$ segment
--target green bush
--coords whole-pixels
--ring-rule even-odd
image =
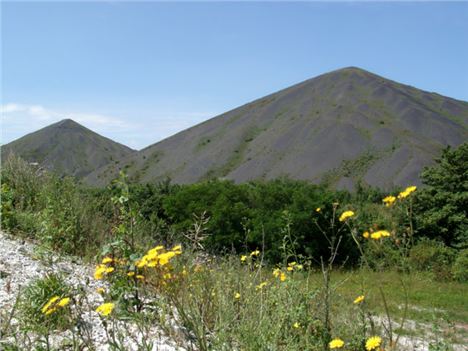
[[[420,271],[428,271],[432,272],[435,278],[441,280],[451,279],[451,267],[457,251],[446,246],[441,242],[425,239],[417,243],[410,251],[410,256],[409,256],[411,267]]]
[[[468,143],[464,143],[459,148],[453,150],[449,148],[445,149],[441,157],[436,160],[436,166],[425,168],[421,175],[422,181],[426,186],[416,193],[416,200],[414,208],[418,236],[441,240],[448,246],[462,249],[467,248],[468,240]]]
[[[17,224],[15,216],[15,212],[13,206],[13,199],[14,195],[12,189],[5,183],[1,185],[0,191],[0,205],[1,227],[6,229],[11,230],[16,227]]]
[[[459,252],[453,264],[452,269],[452,275],[454,279],[459,281],[462,282],[467,282],[468,280],[468,249],[466,249]]]

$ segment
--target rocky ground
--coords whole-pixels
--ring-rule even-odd
[[[100,317],[93,309],[103,303],[103,299],[96,289],[100,287],[104,287],[104,283],[93,279],[93,267],[81,263],[76,259],[59,257],[49,253],[41,253],[34,244],[23,240],[15,240],[4,233],[0,231],[0,312],[11,311],[14,305],[20,290],[34,280],[43,277],[48,273],[61,273],[65,278],[67,283],[74,288],[84,287],[90,309],[81,311],[82,320],[87,324],[93,346],[96,350],[108,350],[109,347],[104,326]],[[181,350],[168,338],[164,336],[160,328],[155,326],[145,333],[145,338],[150,337],[152,345],[150,350],[167,351]],[[123,323],[115,327],[127,335],[124,341],[127,350],[138,350],[138,344],[142,344],[142,335],[136,326],[128,323]],[[71,336],[66,334],[57,334],[51,339],[55,345],[59,345],[65,339]],[[14,342],[11,336],[2,340],[0,335],[0,350],[2,350],[2,344]],[[14,328],[18,321],[13,317],[11,323]],[[1,318],[7,318],[8,313],[4,313]]]

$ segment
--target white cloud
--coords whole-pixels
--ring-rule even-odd
[[[26,134],[66,118],[70,118],[83,125],[103,135],[109,136],[116,132],[137,127],[133,124],[116,117],[102,114],[78,112],[72,111],[63,111],[47,108],[41,105],[32,105],[13,103],[8,103],[0,106],[2,125],[2,143],[7,143]]]
[[[59,120],[69,118],[74,120],[79,123],[84,123],[95,126],[120,127],[124,128],[130,126],[126,122],[115,117],[100,114],[63,111],[58,111],[46,108],[40,105],[27,105],[11,103],[0,106],[0,110],[2,114],[2,119],[6,121],[21,118],[27,118],[30,120],[37,120],[41,121],[46,120]]]

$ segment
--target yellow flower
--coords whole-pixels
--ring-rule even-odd
[[[373,336],[366,341],[366,350],[369,351],[375,350],[379,347],[380,347],[382,340],[379,336]]]
[[[100,294],[104,294],[105,293],[105,289],[101,287],[100,287],[96,289],[96,292]]]
[[[289,266],[288,268],[287,266],[287,271],[293,271],[294,268]]]
[[[135,267],[142,268],[148,264],[148,256],[146,255],[141,258],[141,259],[136,261],[135,265],[137,266]]]
[[[278,268],[276,268],[272,271],[274,272],[272,273],[275,278],[278,277],[279,277],[279,276],[281,272],[282,271]]]
[[[374,232],[370,235],[372,239],[377,240],[383,237],[389,237],[391,235],[388,231],[384,230],[381,230]]]
[[[160,245],[158,246],[157,246],[149,250],[148,250],[147,254],[150,255],[154,255],[156,254],[157,256],[157,252],[165,248],[163,247],[165,246]]]
[[[371,233],[370,237],[375,240],[377,240],[381,238],[382,236],[380,231],[375,232]]]
[[[267,282],[264,282],[260,283],[260,284],[256,286],[256,290],[260,290],[264,288],[267,284]]]
[[[136,275],[136,278],[142,280],[144,280],[144,276],[142,275]]]
[[[369,233],[370,232],[366,231],[362,234],[363,237],[367,239],[368,237],[369,239]]]
[[[113,259],[110,257],[105,257],[104,259],[103,257],[102,264],[105,264],[113,262]]]
[[[66,298],[63,298],[59,301],[57,305],[60,307],[64,307],[68,305],[70,301],[70,298],[68,297],[64,297]]]
[[[98,307],[96,308],[96,312],[103,316],[106,316],[110,314],[113,310],[115,306],[114,303],[103,303]]]
[[[384,202],[387,207],[389,207],[396,201],[396,197],[391,195],[386,197],[382,200]]]
[[[158,261],[156,257],[155,259],[148,262],[147,267],[156,267],[158,263]]]
[[[175,246],[171,249],[171,250],[179,254],[179,252],[180,254],[182,250],[182,246],[180,244]]]
[[[135,272],[131,271],[132,272],[128,272],[127,275],[127,276],[132,277],[135,275]]]
[[[241,262],[245,262],[247,260],[247,256],[246,255],[242,255],[240,258]]]
[[[318,213],[321,212],[321,208],[319,207],[317,208],[316,209],[315,211]]]
[[[62,298],[61,300],[59,296],[54,296],[47,302],[41,310],[45,315],[49,315],[53,313],[59,309],[59,308],[64,307],[68,305],[70,301],[69,297]]]
[[[172,276],[171,273],[166,273],[163,275],[163,279],[171,279]]]
[[[296,266],[296,270],[302,270],[303,269],[303,265],[301,264],[300,264]]]
[[[363,295],[361,295],[357,297],[353,302],[354,304],[358,304],[362,302],[363,300],[364,302],[365,296]]]
[[[239,298],[240,300],[241,294],[238,292],[236,292],[234,296],[234,298],[238,300]]]
[[[53,305],[55,305],[55,302],[61,298],[58,296],[54,296],[47,302],[41,310],[43,314],[48,314],[50,313],[46,313],[51,309],[53,309]]]
[[[354,212],[349,210],[350,211],[347,211],[343,212],[339,218],[339,221],[342,222],[346,221],[349,218],[353,216],[354,216]]]
[[[293,328],[297,329],[301,327],[300,323],[299,322],[295,322],[293,325]]]
[[[331,349],[342,348],[344,345],[345,344],[344,341],[338,338],[334,338],[329,344],[329,348]]]
[[[94,273],[94,277],[96,280],[100,280],[103,279],[105,272],[106,274],[107,267],[104,265],[101,264],[97,266]]]
[[[260,251],[258,250],[254,250],[256,251],[251,252],[250,256],[259,256],[260,255]]]
[[[281,282],[284,282],[286,279],[286,274],[283,272],[281,272],[279,278]]]
[[[170,251],[159,255],[158,259],[159,261],[159,265],[162,266],[166,265],[170,260],[172,258],[176,255],[176,253],[172,251]]]
[[[403,199],[407,197],[412,193],[415,191],[416,191],[417,187],[415,186],[409,186],[402,192],[398,195],[398,199]]]

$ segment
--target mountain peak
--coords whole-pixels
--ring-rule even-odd
[[[67,118],[60,121],[55,124],[56,126],[67,127],[80,127],[85,128],[80,124],[71,119]]]
[[[272,179],[283,176],[315,182],[325,181],[339,188],[352,188],[359,183],[386,188],[419,184],[419,174],[423,167],[430,164],[446,145],[456,146],[468,138],[468,104],[401,84],[356,67],[350,66],[321,75],[251,102],[177,134],[131,155],[117,164],[111,164],[90,174],[86,179],[91,184],[105,185],[113,178],[117,176],[120,169],[127,169],[134,181],[153,182],[170,177],[174,183],[188,183],[215,178],[224,178],[242,182],[258,179]]]
[[[12,153],[21,157],[29,162],[34,162],[61,175],[70,175],[78,177],[83,177],[95,169],[133,153],[133,150],[123,145],[102,136],[85,127],[71,119],[64,119],[23,137],[3,146],[1,151],[3,159]]]
[[[359,67],[351,66],[347,67],[346,67],[335,70],[325,74],[326,75],[333,75],[348,76],[354,74],[361,76],[378,77],[380,77],[379,76],[371,72],[366,70]]]

